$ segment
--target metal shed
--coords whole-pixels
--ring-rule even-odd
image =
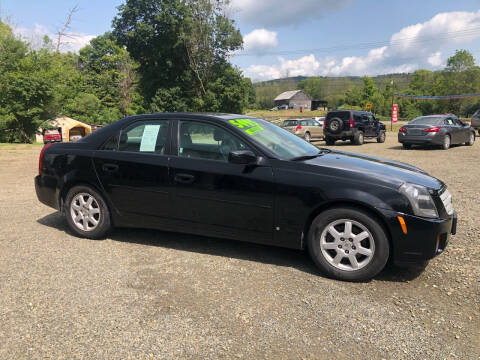
[[[70,118],[62,116],[47,122],[49,126],[55,128],[60,128],[63,142],[77,141],[79,139],[91,133],[92,129],[90,125],[86,124]],[[37,129],[36,142],[43,142],[42,128]]]
[[[278,107],[282,105],[287,105],[289,108],[298,109],[301,107],[304,109],[309,110],[311,109],[312,101],[311,97],[306,93],[302,90],[294,90],[292,91],[288,91],[284,92],[279,95],[274,99],[275,105]]]

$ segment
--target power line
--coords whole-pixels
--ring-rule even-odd
[[[439,40],[445,40],[457,38],[477,36],[480,29],[480,27],[472,27],[472,28],[442,33],[439,34],[434,37],[408,37],[392,40],[360,43],[347,45],[339,45],[330,47],[306,49],[265,52],[259,53],[237,53],[232,56],[239,57],[266,55],[293,55],[297,54],[329,52],[343,50],[349,50],[353,48],[358,49],[373,49],[382,46],[398,47],[403,46],[407,43],[409,44],[417,44]]]

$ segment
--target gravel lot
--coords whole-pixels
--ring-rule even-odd
[[[480,204],[478,197],[480,142],[471,147],[456,147],[446,151],[426,149],[404,151],[398,146],[395,134],[389,133],[385,145],[370,141],[360,147],[339,144],[335,148],[372,154],[411,163],[446,181],[454,197],[455,207],[459,214],[458,232],[443,255],[431,261],[425,271],[389,268],[369,283],[343,283],[322,277],[304,252],[194,236],[143,230],[117,230],[105,241],[94,241],[75,238],[67,231],[66,223],[58,213],[37,202],[33,185],[40,146],[1,146],[0,154],[0,359],[126,359],[171,358],[406,359],[480,359]]]

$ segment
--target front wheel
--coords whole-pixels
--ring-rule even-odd
[[[327,210],[316,217],[312,223],[308,235],[308,246],[310,255],[317,266],[328,276],[337,279],[347,281],[364,281],[372,278],[380,272],[385,266],[389,257],[390,250],[389,243],[386,233],[376,217],[366,212],[354,208],[342,207]]]
[[[78,236],[93,239],[102,239],[111,228],[111,223],[109,210],[102,196],[90,186],[76,186],[70,189],[65,199],[65,211],[67,222],[71,230]]]
[[[308,142],[312,141],[311,140],[311,136],[309,132],[306,132],[304,136],[304,140]]]

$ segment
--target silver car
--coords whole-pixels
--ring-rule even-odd
[[[402,144],[404,149],[410,149],[414,145],[436,145],[445,150],[449,149],[451,145],[458,144],[473,145],[475,140],[475,134],[474,130],[469,124],[463,123],[453,114],[444,114],[438,115],[421,116],[414,119],[399,129],[398,137],[398,141]]]

